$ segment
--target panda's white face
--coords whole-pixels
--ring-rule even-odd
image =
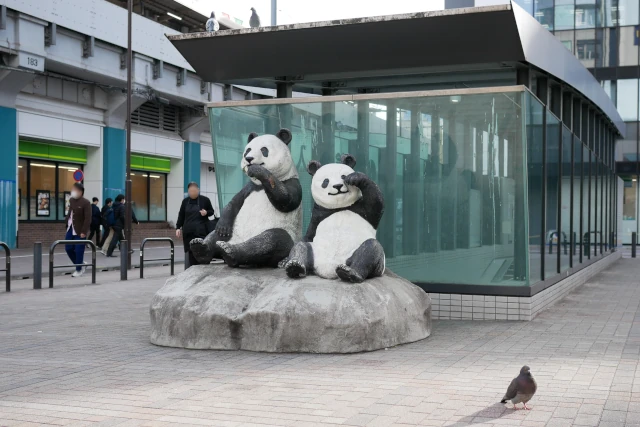
[[[344,183],[344,178],[355,172],[352,168],[344,164],[336,163],[325,165],[319,168],[313,176],[312,183],[312,195],[315,202],[322,207],[330,209],[335,209],[344,208],[352,205],[359,200],[362,196],[360,189],[354,186],[349,186]]]
[[[242,170],[246,173],[246,168],[250,165],[260,165],[267,169],[279,180],[284,180],[297,177],[297,171],[293,162],[289,148],[284,142],[274,135],[264,135],[253,138],[245,147],[241,164]],[[254,178],[250,178],[254,183],[260,185],[260,181]]]

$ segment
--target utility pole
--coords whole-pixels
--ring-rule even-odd
[[[271,0],[271,26],[276,26],[277,24],[277,0]]]
[[[125,238],[128,244],[126,254],[121,253],[121,256],[127,256],[127,269],[132,269],[130,246],[131,248],[132,226],[131,186],[131,136],[132,92],[132,16],[133,0],[128,0],[128,37],[127,60],[127,103],[126,148],[126,161],[125,204]]]

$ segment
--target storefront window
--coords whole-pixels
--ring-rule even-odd
[[[166,220],[166,175],[162,174],[149,174],[150,181],[149,204],[150,210],[149,219],[152,221],[162,221]]]
[[[166,174],[154,172],[134,171],[132,174],[132,208],[136,216],[139,221],[162,221],[166,220]]]
[[[623,220],[628,221],[632,221],[636,220],[637,216],[637,181],[634,177],[633,180],[625,180],[624,183],[623,211]]]
[[[56,192],[56,164],[39,160],[30,162],[30,177],[29,181],[30,187],[30,219],[39,220],[56,220],[55,200]]]
[[[57,214],[58,219],[64,219],[68,212],[71,188],[76,181],[73,179],[73,174],[78,168],[77,166],[65,164],[57,165],[58,171],[58,188],[59,190],[57,196]],[[90,200],[94,196],[85,194],[84,197]]]
[[[28,220],[28,206],[27,175],[28,171],[27,162],[25,159],[19,159],[19,181],[18,210],[18,220]]]

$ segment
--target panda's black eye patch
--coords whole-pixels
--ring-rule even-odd
[[[329,184],[329,180],[327,179],[325,179],[322,184],[322,188],[327,188],[328,184]]]
[[[344,179],[347,177],[345,175],[341,175],[341,179],[345,180]]]
[[[261,151],[264,157],[268,157],[269,153],[269,152],[268,148],[264,147],[260,149],[262,150]]]
[[[246,152],[245,150],[245,155],[249,153],[251,150],[251,148],[247,148]]]

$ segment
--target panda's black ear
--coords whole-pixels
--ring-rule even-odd
[[[288,146],[292,139],[292,134],[290,130],[285,128],[283,128],[277,132],[276,136],[281,140]]]
[[[247,143],[249,143],[255,138],[259,135],[258,134],[254,132],[251,132],[248,137]]]
[[[356,160],[355,157],[349,154],[343,154],[341,157],[341,163],[342,163],[352,168],[354,168],[356,164]]]
[[[311,160],[308,165],[307,168],[308,173],[313,176],[320,168],[322,166],[321,163],[315,160]]]

